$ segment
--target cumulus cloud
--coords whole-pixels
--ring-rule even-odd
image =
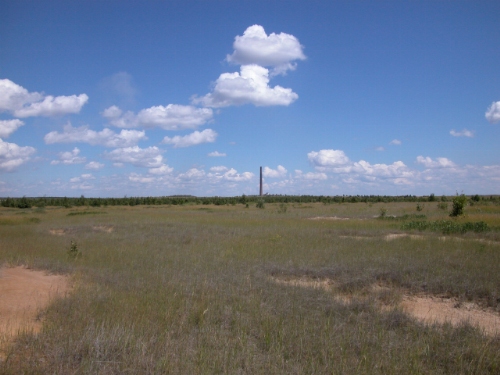
[[[209,155],[207,156],[212,157],[223,157],[227,156],[226,153],[221,153],[217,151],[214,151],[207,154]]]
[[[10,112],[16,117],[22,117],[43,116],[48,117],[69,114],[79,113],[81,109],[88,101],[88,96],[85,94],[66,96],[57,96],[45,95],[37,92],[31,93],[21,86],[7,79],[2,79],[0,82],[0,112]]]
[[[5,171],[9,172],[14,170],[18,167],[30,160],[31,155],[36,152],[35,148],[29,146],[21,147],[16,144],[3,141],[0,137],[0,171]]]
[[[162,164],[160,167],[152,168],[149,169],[149,173],[153,174],[154,175],[162,175],[171,174],[169,173],[173,172],[173,168],[165,164]]]
[[[132,147],[120,148],[105,153],[105,157],[116,163],[128,163],[138,167],[157,168],[163,166],[163,158],[161,154],[164,152],[155,146],[143,149],[137,146]]]
[[[228,170],[228,168],[224,166],[213,166],[215,167],[211,167],[210,170],[211,172],[220,173],[224,172]]]
[[[105,165],[102,163],[94,161],[92,161],[85,165],[85,169],[92,170],[97,170],[103,168]]]
[[[319,167],[333,167],[346,164],[350,162],[349,158],[345,154],[342,150],[326,149],[328,150],[320,150],[319,152],[313,151],[308,154],[308,159],[314,166]]]
[[[72,151],[64,152],[59,153],[59,160],[55,160],[51,161],[51,164],[54,165],[61,164],[68,165],[84,163],[87,159],[84,157],[79,157],[80,150],[79,149],[75,147]]]
[[[170,144],[177,148],[188,147],[200,144],[207,143],[212,143],[216,141],[217,134],[214,130],[210,129],[206,129],[201,132],[197,131],[192,133],[185,136],[175,136],[171,138],[169,137],[165,137],[162,143],[166,144]]]
[[[277,178],[286,176],[287,171],[283,166],[279,165],[278,165],[276,170],[274,170],[268,167],[267,166],[263,168],[263,175],[264,177],[273,178]]]
[[[112,148],[135,146],[139,141],[147,139],[144,131],[132,130],[127,130],[123,129],[120,133],[116,133],[111,130],[106,128],[99,132],[92,130],[87,126],[76,127],[72,127],[70,123],[64,126],[62,134],[55,131],[46,134],[44,138],[46,144],[63,143],[72,143],[76,142],[87,143],[91,145],[100,145]]]
[[[455,137],[474,137],[474,132],[472,131],[470,131],[464,128],[463,130],[458,132],[453,129],[450,132],[451,135]]]
[[[233,44],[234,52],[226,57],[226,61],[242,65],[255,64],[263,66],[272,66],[276,68],[277,73],[282,73],[289,69],[295,69],[295,64],[291,63],[295,60],[304,60],[306,57],[303,52],[303,47],[295,36],[284,33],[267,35],[263,27],[259,25],[254,25],[247,28],[242,36],[236,36]]]
[[[72,178],[70,180],[71,183],[78,183],[83,181],[92,180],[96,178],[91,174],[82,174],[81,176]]]
[[[428,157],[418,156],[417,159],[417,163],[423,165],[427,168],[449,168],[456,167],[456,164],[452,162],[452,161],[448,159],[443,157],[439,157],[434,160],[432,158]]]
[[[165,130],[171,130],[192,129],[202,125],[210,121],[213,116],[213,110],[209,108],[200,108],[199,107],[170,104],[166,106],[154,106],[140,111],[137,115],[130,111],[124,112],[117,106],[112,106],[104,110],[102,114],[109,122],[111,125],[122,128],[132,128],[140,126],[149,127],[159,127]]]
[[[388,144],[393,145],[401,145],[402,143],[400,140],[396,139],[393,140]]]
[[[281,105],[288,106],[298,98],[298,95],[288,88],[284,88],[280,86],[269,87],[269,70],[263,67],[253,64],[251,65],[245,65],[240,68],[240,72],[228,73],[222,73],[216,82],[212,92],[200,98],[194,96],[193,101],[194,104],[201,104],[208,107],[225,107],[235,105],[252,104],[256,106],[268,106]]]
[[[329,177],[325,174],[327,173],[319,172],[312,172],[304,173],[300,170],[295,170],[295,177],[296,179],[313,180],[325,180]]]
[[[208,176],[214,181],[218,181],[223,180],[237,182],[249,181],[254,177],[254,173],[248,172],[238,173],[234,168],[230,168],[223,166],[218,166],[210,168],[211,173]]]
[[[496,123],[500,121],[500,101],[496,101],[498,102],[493,102],[486,112],[485,115],[486,119],[491,123]]]
[[[13,133],[20,127],[24,125],[24,122],[18,119],[14,119],[10,120],[0,120],[0,138],[6,138],[10,136]]]

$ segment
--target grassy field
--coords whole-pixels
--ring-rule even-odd
[[[0,363],[1,374],[123,374],[127,373],[182,374],[500,374],[500,336],[487,334],[471,324],[425,324],[403,311],[398,304],[405,295],[427,295],[454,298],[460,303],[473,302],[489,311],[500,312],[500,205],[477,205],[466,208],[466,216],[454,219],[436,202],[421,204],[417,212],[415,203],[266,204],[264,209],[239,204],[222,206],[209,205],[57,208],[53,207],[26,209],[0,208],[0,265],[22,265],[70,275],[73,288],[68,298],[55,300],[43,314],[44,327],[39,334],[21,333],[9,347],[7,359]],[[443,233],[439,226],[429,225],[422,231],[401,229],[410,222],[434,223],[442,220],[450,221],[456,228],[465,223],[483,222],[482,228],[487,230]],[[396,237],[389,241],[387,235],[405,233],[419,236]],[[309,287],[320,282],[329,287]],[[73,254],[68,254],[73,240]]]

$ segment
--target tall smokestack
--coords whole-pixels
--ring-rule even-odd
[[[262,171],[262,167],[260,167],[260,196],[264,195],[263,194],[263,182]]]

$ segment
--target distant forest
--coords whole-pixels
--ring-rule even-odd
[[[292,195],[265,195],[261,196],[251,195],[245,195],[233,197],[206,197],[184,196],[136,197],[110,198],[87,198],[82,195],[78,198],[70,197],[44,197],[0,198],[0,205],[4,207],[21,208],[26,208],[52,206],[69,208],[87,206],[87,207],[153,205],[228,205],[261,203],[322,203],[326,204],[363,202],[367,203],[390,202],[444,202],[453,200],[453,196],[446,196],[436,197],[433,193],[428,196],[418,196],[412,195],[396,196],[374,195],[338,195],[334,196]],[[489,202],[500,205],[500,195],[477,195],[467,196],[469,203]]]

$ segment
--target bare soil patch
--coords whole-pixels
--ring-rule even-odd
[[[113,226],[101,225],[97,225],[92,227],[92,229],[95,231],[107,233],[111,233],[114,231],[114,227]]]
[[[64,229],[50,229],[49,232],[50,234],[58,236],[62,236],[68,233],[68,231]]]
[[[349,220],[349,218],[346,218],[334,216],[317,216],[319,217],[315,217],[307,218],[310,220]]]
[[[479,327],[485,333],[489,335],[500,335],[500,314],[492,309],[485,309],[472,302],[460,303],[457,299],[427,295],[410,295],[409,293],[402,291],[402,301],[397,305],[392,306],[382,305],[379,307],[385,310],[392,307],[399,307],[405,312],[420,321],[428,324],[439,323],[441,324],[448,323],[455,326],[466,323]],[[313,279],[305,277],[296,278],[292,277],[273,277],[270,279],[279,284],[306,288],[321,289],[333,293],[335,299],[345,303],[349,303],[355,295],[342,293],[336,289],[337,284],[334,280],[328,279]],[[373,293],[390,290],[390,288],[376,284],[370,288]]]
[[[21,266],[12,268],[0,268],[0,360],[2,357],[2,347],[6,344],[17,334],[22,331],[27,331],[38,332],[42,325],[39,315],[40,311],[47,307],[51,300],[59,296],[63,296],[69,291],[69,281],[67,276],[59,275],[50,275],[43,271],[32,270]]]

